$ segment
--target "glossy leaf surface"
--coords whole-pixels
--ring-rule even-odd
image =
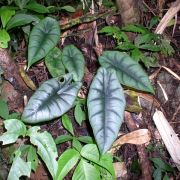
[[[2,141],[4,145],[16,142],[16,140],[17,140],[19,136],[25,136],[26,132],[26,127],[23,122],[19,121],[21,120],[13,119],[9,119],[4,121],[5,128],[7,131],[0,136],[0,141]]]
[[[46,18],[42,20],[37,24],[34,27],[30,35],[28,49],[28,68],[33,64],[46,56],[51,49],[55,47],[60,37],[60,30],[58,22],[54,19],[49,17],[46,17]]]
[[[73,79],[76,81],[81,81],[84,75],[84,69],[85,63],[84,58],[80,50],[78,49],[73,45],[68,45],[63,49],[63,53],[62,60],[65,67],[68,71],[69,72],[73,74]]]
[[[59,79],[57,78],[53,78],[43,83],[36,91],[30,99],[27,105],[24,110],[23,114],[22,115],[22,119],[24,122],[31,123],[35,123],[47,121],[51,120],[55,118],[59,117],[69,110],[72,107],[77,95],[79,90],[81,86],[81,82],[71,83],[72,77],[72,75],[68,74]]]
[[[80,157],[80,154],[74,149],[70,149],[66,150],[59,158],[58,163],[58,169],[55,180],[62,180],[67,174],[76,164],[78,161]]]
[[[38,22],[39,20],[39,18],[35,16],[26,14],[17,14],[11,18],[6,27],[7,30],[12,29],[12,28],[22,26],[28,24],[32,22]]]
[[[56,158],[58,157],[56,145],[50,133],[46,132],[39,132],[37,131],[41,129],[38,127],[34,126],[28,130],[28,135],[30,138],[31,143],[36,146],[37,146],[37,152],[45,163],[49,171],[53,178],[54,177],[55,177],[57,170],[57,163]]]
[[[154,93],[153,87],[152,86],[150,82],[148,77],[145,72],[139,64],[132,59],[131,58],[131,57],[124,53],[116,51],[105,51],[99,59],[100,64],[104,67],[108,69],[113,69],[115,70],[120,83],[129,87],[131,87],[140,90],[149,92]]]
[[[116,76],[116,74],[114,70],[109,71],[103,68],[100,68],[91,85],[90,88],[87,101],[89,117],[90,123],[93,130],[94,135],[99,148],[100,152],[104,153],[109,150],[109,149],[116,138],[118,134],[120,126],[121,126],[124,116],[125,100],[123,90]]]
[[[86,162],[86,161],[82,159],[76,168],[73,175],[72,180],[100,180],[100,174],[98,170],[91,164]]]
[[[62,53],[60,49],[56,47],[55,48],[51,50],[45,58],[45,62],[49,72],[50,72],[51,76],[54,77],[58,77],[65,74],[65,68],[62,62]]]

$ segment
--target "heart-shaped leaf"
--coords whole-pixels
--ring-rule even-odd
[[[78,161],[80,157],[80,156],[79,152],[74,149],[70,149],[66,150],[59,158],[58,163],[58,169],[55,180],[62,180],[67,174],[76,164]]]
[[[139,64],[139,63],[134,61],[131,57],[124,53],[116,51],[105,51],[99,59],[100,64],[104,67],[108,69],[115,69],[116,73],[120,83],[129,87],[131,87],[140,90],[149,92],[154,93],[153,87],[152,86],[150,82],[148,77],[142,68]]]
[[[59,80],[58,78],[53,78],[43,83],[30,99],[27,105],[24,110],[23,114],[22,115],[22,119],[24,122],[31,123],[35,123],[52,120],[53,119],[59,117],[69,110],[72,107],[77,95],[79,90],[81,86],[81,82],[71,83],[72,78],[72,74],[68,74],[64,76]]]
[[[30,138],[31,143],[36,146],[37,146],[37,152],[45,163],[48,169],[52,176],[53,177],[55,177],[57,171],[57,167],[58,165],[56,159],[58,156],[56,145],[50,133],[46,132],[38,132],[39,129],[40,131],[40,127],[35,126],[31,128],[30,128],[27,133]]]
[[[33,64],[41,59],[46,56],[51,49],[55,47],[59,39],[60,35],[60,28],[58,23],[55,19],[48,17],[46,17],[46,18],[42,20],[37,24],[35,26],[32,31],[30,35],[28,49],[28,68]]]
[[[62,62],[62,53],[60,49],[56,47],[55,48],[51,50],[45,58],[45,62],[48,69],[48,70],[52,76],[53,77],[58,77],[65,74],[65,68]]]
[[[86,162],[85,160],[81,159],[81,160],[74,172],[72,179],[73,180],[100,180],[100,172],[91,164]]]
[[[101,152],[104,153],[109,149],[116,138],[123,120],[125,105],[125,100],[123,90],[117,78],[116,74],[114,70],[109,71],[103,68],[100,68],[91,85],[90,88],[87,101],[89,117],[90,122],[96,141]]]
[[[13,29],[11,28],[22,26],[28,24],[32,22],[38,22],[39,20],[39,18],[33,15],[25,14],[17,14],[11,18],[6,27],[6,30]]]
[[[63,48],[63,53],[62,60],[65,67],[68,71],[69,72],[73,74],[73,79],[76,81],[81,81],[84,75],[84,69],[85,63],[84,58],[80,50],[78,49],[73,45],[67,45],[69,46],[65,46],[64,50]]]

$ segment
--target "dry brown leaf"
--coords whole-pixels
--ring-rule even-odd
[[[117,163],[113,163],[113,164],[115,171],[116,178],[125,179],[127,178],[127,169],[124,162],[115,162]]]
[[[140,130],[136,130],[120,137],[119,139],[115,141],[111,150],[109,151],[112,153],[114,153],[118,147],[119,148],[122,145],[126,143],[138,145],[144,144],[150,141],[151,138],[150,133],[148,129],[138,129]]]
[[[162,112],[160,111],[156,111],[154,114],[153,119],[156,126],[159,132],[166,147],[168,151],[174,162],[179,170],[180,172],[180,141],[178,137],[169,123]]]

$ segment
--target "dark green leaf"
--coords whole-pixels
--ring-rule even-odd
[[[62,117],[62,123],[65,129],[73,135],[74,135],[73,127],[72,124],[71,120],[67,114],[64,114]]]
[[[93,162],[98,163],[99,161],[100,156],[99,153],[97,146],[94,144],[88,144],[84,146],[82,147],[84,148],[82,148],[80,153],[82,157],[83,157],[88,160]]]
[[[2,141],[4,145],[16,142],[16,140],[17,140],[19,136],[25,136],[26,134],[26,127],[20,120],[14,119],[9,119],[4,121],[5,129],[8,131],[4,133],[0,136],[0,141]]]
[[[28,24],[32,22],[39,22],[39,18],[33,15],[23,14],[17,14],[11,18],[6,27],[7,30],[12,29],[12,28],[22,26]]]
[[[102,28],[99,32],[100,33],[107,33],[108,35],[112,35],[116,33],[120,33],[120,28],[116,26],[106,26]]]
[[[57,170],[57,163],[56,159],[58,156],[56,145],[50,133],[46,132],[38,132],[39,129],[40,131],[40,127],[37,127],[35,126],[29,129],[27,134],[30,138],[31,143],[36,146],[37,146],[37,152],[40,156],[46,165],[49,171],[53,178],[55,177]]]
[[[123,43],[117,46],[116,48],[122,50],[130,50],[135,48],[135,45],[133,43],[129,42],[123,42]]]
[[[67,5],[59,8],[62,10],[66,10],[64,11],[71,12],[72,13],[76,11],[74,8],[74,7]]]
[[[55,140],[56,145],[57,144],[64,143],[64,142],[72,140],[74,138],[70,135],[62,135],[58,136]]]
[[[51,76],[54,77],[58,77],[65,74],[65,68],[62,62],[62,53],[60,49],[56,47],[50,51],[45,58],[45,62],[49,72],[50,72]]]
[[[143,44],[138,46],[140,47],[138,48],[151,51],[157,52],[161,50],[160,46],[153,44]]]
[[[14,0],[15,4],[21,9],[25,9],[24,8],[26,5],[30,0]]]
[[[151,28],[159,22],[159,17],[158,16],[154,16],[150,21],[149,25],[149,29],[153,29]]]
[[[91,164],[87,163],[85,160],[81,159],[80,163],[78,165],[75,170],[73,175],[72,180],[100,180],[100,174],[98,170]]]
[[[109,149],[114,141],[117,137],[119,130],[120,127],[123,121],[124,116],[125,100],[123,90],[116,76],[116,74],[114,70],[109,71],[103,68],[100,68],[91,85],[89,92],[87,101],[89,116],[90,123],[97,143],[100,150],[100,152],[104,153],[109,150]]]
[[[129,56],[125,53],[123,53],[116,51],[105,51],[99,59],[100,64],[104,67],[108,69],[115,69],[116,71],[117,76],[120,83],[129,87],[130,87],[144,91],[154,93],[153,87],[152,86],[150,82],[148,77],[140,65],[136,62]]]
[[[154,180],[162,180],[162,170],[158,168],[159,169],[155,169],[154,173],[153,171],[153,176]]]
[[[24,122],[31,123],[35,123],[52,120],[53,119],[59,117],[65,113],[72,107],[77,95],[79,90],[81,86],[81,82],[71,83],[72,77],[72,75],[68,74],[67,74],[60,79],[56,78],[51,79],[43,83],[36,91],[30,99],[27,105],[24,110],[23,114],[22,115],[22,119]]]
[[[130,24],[131,25],[128,25],[122,28],[123,31],[131,32],[136,33],[141,33],[142,34],[147,33],[150,31],[143,26],[138,25],[134,25]]]
[[[28,68],[33,64],[46,56],[50,50],[54,48],[59,40],[60,36],[60,29],[59,24],[56,20],[49,17],[46,17],[46,18],[42,20],[37,24],[35,26],[32,31],[30,35],[28,49]]]
[[[89,144],[93,144],[94,142],[93,138],[89,136],[81,136],[77,138],[78,140],[84,143]]]
[[[31,2],[27,5],[26,6],[27,9],[34,11],[38,13],[42,13],[42,14],[46,13],[50,13],[49,12],[48,8],[43,5],[40,4],[34,1],[35,2]]]
[[[86,119],[85,112],[82,110],[81,105],[80,103],[77,103],[75,107],[75,111],[74,112],[75,118],[79,125],[81,125],[82,121]]]
[[[154,39],[155,37],[155,35],[151,33],[147,33],[149,34],[139,35],[137,36],[135,40],[135,45],[138,47],[143,44],[148,43]]]
[[[170,180],[170,179],[166,174],[163,178],[163,180]]]
[[[9,116],[9,112],[7,104],[4,100],[0,99],[0,117],[4,118],[2,119],[7,119]]]
[[[143,57],[144,56],[142,52],[137,48],[136,48],[131,51],[131,55],[132,59],[138,62],[140,61],[141,57]]]
[[[74,149],[69,149],[67,150],[62,154],[61,155],[59,158],[58,163],[58,169],[55,180],[62,180],[68,173],[76,164],[78,161],[80,157],[80,156],[79,152]]]
[[[81,81],[84,75],[84,69],[85,63],[84,58],[80,50],[78,49],[73,45],[68,45],[63,49],[63,53],[62,60],[65,67],[68,71],[68,72],[73,74],[73,79],[76,81]]]

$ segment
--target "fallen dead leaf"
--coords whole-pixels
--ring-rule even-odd
[[[127,169],[124,162],[117,162],[113,163],[113,164],[115,171],[116,178],[125,179],[127,178]]]
[[[156,126],[159,132],[166,147],[168,151],[174,162],[179,170],[180,172],[180,141],[178,137],[169,123],[162,112],[157,110],[154,114],[153,119]]]

